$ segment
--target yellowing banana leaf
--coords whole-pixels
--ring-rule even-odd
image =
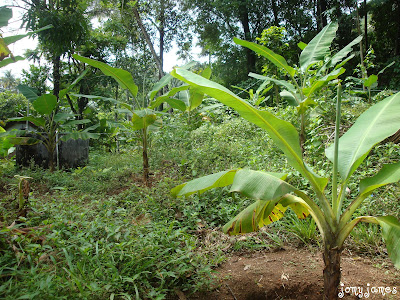
[[[4,39],[0,33],[0,61],[2,61],[7,57],[10,55],[12,55],[11,52],[7,46],[7,45],[4,40]]]
[[[308,168],[303,161],[298,132],[294,126],[288,122],[280,119],[267,111],[262,111],[255,108],[246,101],[242,99],[224,87],[216,83],[188,71],[177,68],[171,72],[173,76],[201,90],[206,94],[216,99],[222,103],[234,109],[245,119],[267,131],[271,138],[284,153],[288,160],[289,164],[297,170],[310,181],[310,183],[319,191],[323,191],[329,179],[319,177],[310,172]]]
[[[271,200],[259,200],[249,206],[241,212],[223,227],[223,232],[232,235],[242,234],[257,231],[262,227],[283,218],[285,212],[289,207],[293,209],[299,218],[304,218],[308,216],[310,208],[301,198],[287,194],[277,199]]]

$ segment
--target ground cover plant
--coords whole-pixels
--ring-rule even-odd
[[[273,223],[268,229],[243,238],[225,237],[219,233],[221,227],[252,202],[250,198],[241,199],[230,194],[228,189],[213,190],[206,197],[196,196],[190,201],[171,198],[170,189],[185,180],[229,168],[277,169],[295,174],[264,131],[240,118],[225,116],[223,122],[211,123],[206,121],[197,129],[188,131],[182,126],[186,121],[186,116],[177,114],[164,122],[165,127],[154,134],[152,143],[158,150],[151,156],[154,175],[151,187],[147,189],[137,177],[141,178],[141,152],[127,146],[119,152],[111,153],[92,149],[88,166],[69,171],[56,170],[52,173],[37,167],[17,169],[11,164],[7,165],[0,182],[1,190],[2,242],[1,297],[8,299],[23,297],[38,299],[88,298],[94,299],[114,297],[124,299],[152,299],[172,297],[181,290],[190,300],[192,293],[209,287],[214,269],[229,256],[263,250],[268,251],[295,246],[300,247],[308,240],[310,247],[317,247],[321,242],[310,219],[298,220],[295,226],[287,220],[298,218],[294,215]],[[365,227],[364,231],[356,231],[348,246],[355,253],[366,253],[373,258],[379,250],[384,257],[383,242],[376,236],[370,236],[375,227]],[[6,228],[17,218],[18,202],[13,198],[18,196],[17,181],[13,176],[18,174],[30,177],[30,196],[25,205],[28,215],[12,228]],[[382,207],[363,206],[362,211],[388,213],[396,207],[397,188],[393,187],[388,191],[376,194]],[[387,163],[396,159],[398,151],[395,145],[383,145],[375,149],[368,160]],[[270,111],[296,121],[296,114],[290,109],[274,109]],[[307,184],[291,176],[289,183],[307,188]],[[30,237],[22,232],[30,227]]]
[[[326,150],[326,157],[333,162],[332,177],[332,191],[325,191],[329,179],[317,175],[303,160],[298,133],[290,123],[277,118],[268,112],[256,109],[224,87],[187,71],[177,68],[171,73],[176,77],[192,85],[236,110],[244,118],[267,131],[273,140],[287,157],[288,163],[307,179],[315,194],[311,196],[284,181],[288,174],[263,172],[241,169],[224,171],[203,177],[178,186],[171,191],[177,196],[186,196],[213,188],[231,185],[230,192],[237,192],[257,200],[224,226],[224,232],[230,234],[240,234],[254,231],[281,218],[289,206],[301,219],[311,214],[319,229],[323,241],[324,273],[324,299],[338,299],[337,289],[340,282],[340,257],[345,239],[359,222],[375,223],[380,225],[391,258],[396,266],[400,266],[399,254],[400,224],[398,220],[391,216],[374,217],[370,216],[361,216],[353,218],[353,214],[366,198],[376,189],[399,180],[399,163],[386,165],[374,176],[361,180],[359,194],[347,207],[343,207],[346,190],[351,176],[367,156],[373,146],[397,132],[400,127],[400,123],[394,112],[400,107],[400,93],[389,97],[376,104],[363,113],[349,130],[339,139],[341,107],[341,86],[338,87],[334,144]],[[338,172],[342,178],[338,180]]]

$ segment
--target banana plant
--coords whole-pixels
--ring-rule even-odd
[[[309,44],[299,43],[299,47],[302,49],[299,60],[299,68],[290,67],[285,58],[266,47],[258,44],[236,38],[234,38],[234,42],[239,45],[246,47],[254,51],[258,54],[266,58],[289,76],[289,80],[281,80],[253,73],[250,73],[249,76],[262,80],[274,83],[282,88],[280,95],[283,99],[287,100],[288,104],[296,107],[300,118],[300,137],[302,149],[306,138],[306,118],[308,109],[317,105],[317,92],[330,83],[334,82],[341,75],[345,72],[343,65],[355,55],[349,55],[353,47],[361,41],[362,37],[360,36],[355,39],[342,49],[332,56],[330,49],[332,42],[336,35],[338,24],[333,22],[327,25],[311,40]]]
[[[91,121],[86,119],[82,120],[70,120],[74,118],[74,114],[59,111],[59,102],[56,96],[51,94],[44,94],[40,96],[36,95],[35,91],[24,85],[20,85],[19,88],[20,92],[26,96],[32,103],[33,108],[36,112],[36,116],[30,116],[7,119],[11,122],[18,121],[27,121],[32,123],[38,128],[33,134],[39,137],[26,137],[27,134],[31,135],[33,133],[28,130],[22,130],[18,132],[18,135],[23,137],[22,142],[18,140],[14,141],[15,144],[26,145],[27,143],[27,139],[30,144],[37,143],[42,143],[45,147],[49,155],[48,166],[50,171],[54,171],[55,167],[54,158],[54,153],[58,142],[57,137],[58,132],[76,125],[88,123]],[[91,133],[89,128],[82,131],[69,133],[62,136],[60,140],[65,141],[71,139],[87,139],[91,138],[96,139],[100,136],[95,133]]]
[[[146,185],[149,185],[149,162],[148,147],[149,133],[150,129],[160,126],[161,120],[158,116],[162,113],[156,110],[164,101],[172,107],[185,111],[187,108],[189,111],[200,105],[204,95],[203,93],[193,92],[187,103],[181,100],[170,98],[180,91],[188,90],[191,86],[185,85],[175,88],[163,95],[157,96],[160,90],[167,86],[173,78],[170,74],[167,74],[158,81],[147,94],[149,104],[146,108],[141,102],[137,101],[138,88],[131,74],[127,71],[119,68],[115,68],[101,62],[74,54],[73,57],[77,60],[99,69],[106,75],[111,77],[117,81],[120,87],[130,92],[135,102],[137,109],[132,108],[132,106],[126,103],[112,99],[91,95],[75,95],[94,99],[95,98],[100,98],[107,101],[112,101],[118,103],[123,107],[123,111],[129,114],[132,119],[128,122],[121,123],[129,132],[139,132],[142,145],[143,169],[143,180]],[[204,76],[209,78],[211,74],[211,70],[207,69],[202,72]],[[186,69],[194,65],[194,62],[190,62],[181,68]]]
[[[246,208],[223,227],[225,233],[232,235],[252,232],[281,218],[290,207],[300,219],[311,215],[319,228],[323,243],[323,258],[325,266],[323,271],[324,285],[324,299],[337,299],[341,275],[340,266],[340,257],[344,246],[344,242],[354,227],[360,222],[380,224],[389,255],[396,267],[400,269],[400,223],[394,216],[364,216],[354,217],[354,213],[375,189],[400,180],[400,162],[384,166],[376,175],[361,180],[359,193],[348,206],[344,207],[345,191],[352,175],[376,144],[395,133],[400,127],[400,119],[397,114],[400,109],[400,93],[390,96],[365,111],[345,134],[339,139],[339,129],[341,109],[341,86],[338,87],[335,133],[334,144],[326,149],[326,157],[333,162],[331,191],[327,191],[328,178],[321,177],[303,160],[298,131],[291,123],[278,118],[269,112],[256,108],[227,89],[220,85],[188,71],[177,68],[170,74],[237,111],[241,117],[265,130],[285,155],[289,164],[303,176],[309,183],[313,193],[300,190],[285,181],[287,174],[242,169],[225,171],[198,178],[178,186],[172,190],[172,194],[178,197],[186,196],[196,193],[202,193],[213,188],[230,186],[230,192],[242,194],[256,201]]]
[[[201,105],[205,95],[201,92],[194,89],[189,85],[184,84],[180,86],[173,88],[163,95],[156,98],[151,105],[151,107],[156,107],[164,102],[168,103],[171,107],[175,108],[183,112],[187,112],[188,117],[187,121],[189,125],[192,112]],[[209,80],[211,76],[211,68],[208,67],[203,70],[200,73],[201,76]],[[184,67],[186,69],[193,64],[189,64]]]
[[[138,88],[132,76],[128,71],[121,69],[112,67],[104,63],[74,54],[73,57],[77,60],[99,69],[106,75],[111,77],[117,81],[120,87],[128,91],[129,91],[136,103],[136,107],[140,109],[133,109],[131,105],[117,101],[131,117],[131,121],[122,123],[125,128],[132,132],[139,132],[142,144],[143,170],[143,180],[146,185],[149,185],[149,167],[148,146],[149,130],[152,125],[156,125],[160,120],[158,118],[159,112],[154,109],[158,106],[150,105],[148,107],[144,107],[137,99]],[[171,75],[167,74],[157,82],[149,93],[148,96],[151,102],[154,102],[158,91],[165,87],[173,77]],[[158,105],[162,103],[158,101]]]

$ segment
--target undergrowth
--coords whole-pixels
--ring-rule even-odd
[[[296,172],[288,166],[280,150],[276,148],[265,133],[242,119],[228,115],[204,121],[193,127],[188,127],[185,116],[174,116],[165,120],[163,129],[151,134],[150,145],[151,187],[145,187],[141,181],[141,158],[137,148],[124,147],[122,152],[108,152],[92,149],[88,166],[72,170],[47,171],[36,167],[17,169],[9,161],[1,166],[3,175],[0,181],[0,223],[0,299],[164,299],[176,290],[191,292],[207,288],[212,279],[212,270],[232,252],[254,251],[282,248],[286,245],[320,247],[318,230],[312,219],[299,220],[292,214],[257,233],[238,237],[229,237],[222,234],[220,228],[250,203],[249,199],[229,194],[227,189],[214,190],[187,198],[172,198],[170,188],[196,177],[229,169],[244,168],[289,173],[288,181],[307,190],[309,184],[298,179]],[[309,138],[305,147],[310,164],[319,166],[321,176],[329,164],[323,159],[324,141],[333,133],[327,110],[309,118]],[[360,210],[360,214],[392,214],[400,218],[399,201],[400,190],[396,185],[391,185],[378,193],[374,193]],[[351,236],[350,249],[366,255],[386,254],[377,227],[366,224],[358,227]],[[371,152],[365,166],[380,168],[382,164],[395,161],[400,153],[400,145],[384,143]],[[18,217],[17,204],[17,182],[14,176],[18,174],[31,177],[29,198],[26,217]],[[282,118],[297,123],[297,117],[291,108],[270,108]],[[349,104],[344,119],[350,124],[356,113]],[[365,177],[367,168],[361,168],[357,178]],[[14,229],[30,228],[28,234]],[[357,193],[352,187],[350,182],[348,194]],[[6,227],[16,220],[18,221],[12,229]]]

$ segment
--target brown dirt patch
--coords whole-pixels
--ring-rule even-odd
[[[322,275],[323,269],[322,255],[318,252],[314,252],[304,249],[288,249],[270,253],[258,253],[244,256],[233,256],[216,270],[215,288],[211,291],[185,297],[195,300],[230,300],[234,299],[241,300],[303,299],[316,300],[322,299],[323,281]],[[397,294],[388,293],[384,296],[378,292],[370,293],[369,299],[400,299],[400,272],[385,260],[380,268],[374,266],[377,262],[351,255],[345,252],[342,256],[341,266],[342,270],[342,281],[345,287],[362,287],[366,293],[368,283],[371,287],[387,287],[391,289],[396,288]],[[343,299],[360,299],[353,295],[346,294]]]

